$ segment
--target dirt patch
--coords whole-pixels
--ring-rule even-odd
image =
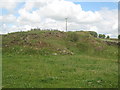
[[[52,37],[50,36],[59,37],[57,38],[65,37],[65,36],[64,32],[46,32],[44,35],[44,37]]]
[[[34,45],[37,47],[42,47],[40,48],[45,47],[50,45],[45,42],[41,41],[38,42]]]
[[[111,45],[120,45],[118,42],[115,42],[105,41],[106,44]]]

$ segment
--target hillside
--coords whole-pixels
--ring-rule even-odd
[[[118,60],[117,62],[118,56],[118,48],[117,44],[108,44],[109,40],[103,40],[92,36],[89,31],[64,32],[58,31],[51,31],[43,30],[45,31],[35,30],[31,30],[33,31],[21,32],[11,33],[4,35],[2,35],[3,59],[3,87],[11,87],[16,88],[16,87],[20,88],[24,87],[25,88],[53,88],[58,87],[65,88],[63,87],[76,88],[81,88],[79,87],[86,88],[94,88],[92,87],[99,88],[103,88],[107,87],[115,88],[119,86],[117,86],[118,74]]]
[[[3,52],[7,53],[22,54],[34,54],[49,55],[53,54],[57,55],[61,55],[70,54],[70,55],[75,54],[89,54],[94,55],[92,54],[98,55],[102,54],[102,57],[104,54],[113,55],[111,56],[118,55],[116,54],[118,53],[111,49],[116,49],[114,48],[118,46],[116,46],[110,45],[102,40],[97,38],[95,38],[88,32],[87,31],[69,32],[53,31],[43,31],[35,30],[37,31],[22,32],[12,33],[5,35],[3,35]]]

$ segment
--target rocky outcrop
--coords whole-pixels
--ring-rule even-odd
[[[120,45],[120,43],[116,41],[115,42],[111,41],[104,41],[109,45]]]

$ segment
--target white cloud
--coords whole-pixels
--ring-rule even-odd
[[[0,16],[0,20],[5,21],[2,23],[15,23],[16,27],[11,27],[12,29],[11,28],[10,30],[10,26],[8,31],[18,31],[23,28],[23,31],[24,30],[29,29],[34,27],[47,28],[51,28],[56,29],[65,30],[65,18],[68,17],[68,30],[86,30],[95,31],[99,33],[105,33],[106,35],[110,34],[113,38],[114,37],[117,35],[118,27],[118,14],[117,10],[110,10],[105,8],[99,11],[94,11],[96,12],[90,11],[84,11],[81,6],[68,1],[62,0],[38,0],[27,2],[30,0],[27,0],[25,3],[24,7],[19,10],[18,13],[21,15],[17,18],[13,15]],[[32,10],[33,8],[37,8],[36,10]],[[22,27],[22,28],[18,28],[18,27]]]
[[[22,27],[17,25],[12,25],[10,26],[6,24],[2,24],[1,26],[2,26],[1,30],[2,28],[2,31],[0,31],[0,34],[6,34],[12,32],[25,31],[27,31],[31,29],[32,28],[34,28],[28,25],[23,25]]]
[[[10,24],[15,23],[15,22],[17,19],[14,15],[10,14],[8,15],[0,16],[0,22],[3,23],[9,23]]]
[[[61,0],[62,1],[57,0],[53,2],[52,3],[47,5],[40,9],[39,13],[42,13],[43,17],[44,16],[58,20],[62,20],[66,17],[73,17],[73,19],[76,15],[73,14],[77,14],[82,11],[82,9],[80,5],[75,5],[74,3]]]
[[[77,2],[119,2],[119,0],[67,0],[65,1]]]
[[[93,30],[97,32],[98,32],[98,30],[97,26],[90,26],[89,29],[89,31],[93,31]]]
[[[19,11],[20,17],[17,19],[20,21],[24,21],[22,22],[27,21],[28,21],[32,23],[39,22],[40,22],[40,17],[38,13],[34,11],[31,13],[27,11],[25,10],[27,9],[20,9]]]
[[[0,3],[0,8],[5,8],[9,10],[15,8],[18,2],[15,1],[17,0],[1,0]]]

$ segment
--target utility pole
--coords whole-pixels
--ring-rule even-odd
[[[65,18],[66,22],[66,33],[67,31],[67,19],[69,18]]]

